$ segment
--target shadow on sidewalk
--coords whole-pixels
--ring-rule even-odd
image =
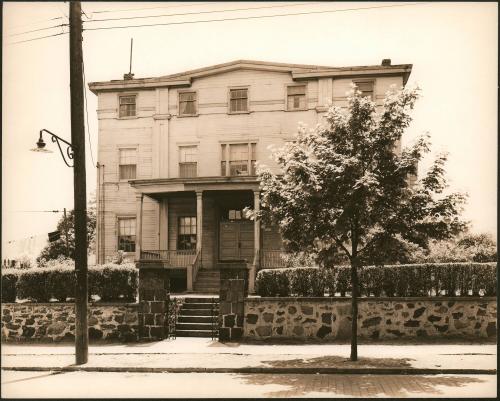
[[[472,383],[481,383],[485,381],[479,378],[464,376],[435,376],[373,375],[303,374],[246,374],[238,376],[244,383],[254,385],[279,385],[289,387],[285,390],[269,391],[265,396],[272,397],[298,397],[308,395],[312,393],[330,393],[347,396],[360,397],[375,397],[379,396],[396,397],[408,397],[425,395],[438,396],[446,396],[446,388],[457,387],[463,387]]]
[[[316,367],[329,368],[333,367],[342,368],[411,368],[409,361],[414,361],[414,359],[408,358],[366,358],[360,357],[357,361],[353,362],[348,358],[332,355],[313,358],[304,358],[285,360],[261,361],[273,367],[290,367],[297,368]]]

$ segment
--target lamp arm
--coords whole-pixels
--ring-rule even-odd
[[[42,132],[44,131],[51,135],[51,138],[52,142],[56,142],[59,148],[62,157],[65,163],[68,167],[73,167],[73,165],[70,165],[66,159],[66,157],[61,146],[61,142],[63,142],[66,146],[66,154],[68,159],[73,159],[74,157],[74,149],[73,145],[69,142],[61,138],[55,134],[46,129],[42,129],[41,131],[40,129],[40,139],[42,136]]]

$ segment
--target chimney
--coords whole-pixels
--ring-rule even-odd
[[[383,59],[381,65],[384,66],[390,66],[391,64],[391,59]]]
[[[134,75],[135,74],[129,73],[127,73],[123,75],[123,79],[125,80],[129,80],[133,79]]]

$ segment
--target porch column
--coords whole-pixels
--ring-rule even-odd
[[[203,216],[202,199],[202,195],[203,191],[196,191],[196,200],[197,212],[196,216],[197,216],[196,241],[196,248],[197,252],[201,250],[202,248],[202,226]]]
[[[139,192],[136,196],[136,239],[135,254],[135,258],[137,261],[140,260],[142,243],[142,221],[143,199],[143,194]]]
[[[254,220],[254,258],[260,250],[260,242],[261,232],[260,219],[256,218]],[[249,278],[248,289],[249,293],[255,293],[255,283],[256,269],[259,263],[259,260],[256,261],[252,261],[251,269],[249,273]],[[260,210],[260,191],[254,191],[254,210],[257,214]]]

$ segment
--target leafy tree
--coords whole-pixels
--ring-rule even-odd
[[[446,155],[440,154],[425,175],[413,185],[409,185],[409,177],[417,173],[417,164],[430,149],[428,135],[421,136],[413,145],[398,152],[402,134],[411,122],[410,112],[419,95],[418,89],[389,89],[379,113],[374,103],[354,87],[349,95],[347,108],[332,106],[326,114],[324,123],[309,131],[301,125],[295,143],[289,143],[272,153],[281,171],[278,175],[266,168],[258,168],[262,194],[262,208],[257,217],[278,223],[288,251],[317,253],[323,261],[334,260],[340,253],[349,261],[351,268],[352,296],[352,327],[351,360],[357,360],[357,321],[358,315],[357,298],[359,293],[358,270],[363,266],[365,253],[376,244],[389,244],[392,250],[395,243],[407,243],[426,249],[430,238],[446,239],[462,231],[467,225],[460,218],[461,206],[465,201],[465,195],[459,193],[443,194],[446,184],[444,167]]]
[[[74,210],[70,210],[65,219],[63,215],[57,225],[56,231],[60,231],[61,235],[60,239],[49,243],[41,252],[37,259],[37,263],[40,265],[44,265],[49,260],[57,259],[61,256],[72,259],[74,259],[75,244],[74,221]],[[95,249],[96,211],[95,197],[92,197],[87,208],[87,237],[89,250]],[[67,229],[67,239],[65,234]]]

